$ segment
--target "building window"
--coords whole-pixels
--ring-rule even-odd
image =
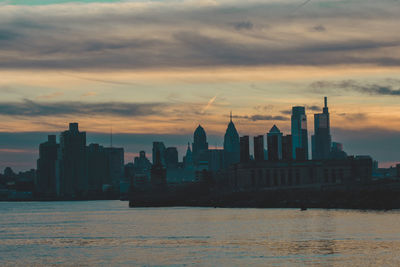
[[[255,171],[253,170],[251,170],[251,183],[252,187],[255,187]]]
[[[274,186],[278,186],[278,171],[276,170],[274,170],[273,174],[274,178],[273,176],[274,183]]]

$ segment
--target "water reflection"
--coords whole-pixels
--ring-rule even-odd
[[[327,210],[308,210],[304,212],[293,209],[224,209],[202,208],[175,208],[127,209],[127,202],[111,201],[97,201],[93,202],[0,203],[0,265],[49,265],[53,264],[68,265],[202,265],[211,266],[222,265],[235,266],[258,265],[333,266],[387,265],[400,266],[400,253],[399,212],[370,212]]]

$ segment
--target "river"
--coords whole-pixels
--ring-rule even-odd
[[[128,208],[128,203],[119,201],[78,201],[74,202],[0,202],[0,266],[62,265],[75,266],[119,266],[123,265],[140,266],[337,266],[400,266],[400,211],[381,212],[367,211],[310,209],[305,211],[294,209],[241,209],[219,208]]]

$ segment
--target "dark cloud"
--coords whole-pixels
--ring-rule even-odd
[[[289,118],[282,116],[276,115],[278,116],[266,115],[261,115],[255,114],[257,115],[250,115],[252,116],[244,115],[242,116],[238,115],[234,115],[233,118],[244,119],[250,120],[253,121],[285,121],[289,120]]]
[[[96,103],[84,102],[53,102],[49,103],[45,102],[38,102],[29,100],[25,100],[21,102],[0,102],[0,115],[13,116],[24,116],[28,117],[43,116],[52,116],[75,115],[85,114],[86,115],[106,115],[129,116],[144,116],[158,114],[162,113],[163,109],[166,105],[161,103],[151,103],[147,104],[139,103],[113,102]]]
[[[311,31],[320,32],[325,32],[326,30],[326,28],[322,25],[317,25],[313,27],[312,26]]]
[[[18,34],[12,31],[4,30],[0,29],[0,41],[8,41],[16,39],[18,36]]]
[[[352,91],[365,94],[376,95],[400,96],[400,84],[395,89],[394,85],[387,85],[372,83],[365,83],[353,80],[347,80],[343,81],[334,82],[330,81],[318,81],[311,84],[310,87],[313,90],[317,92],[324,92],[333,89],[347,91]]]
[[[323,109],[319,106],[313,105],[306,105],[306,109],[313,111],[320,111]]]
[[[235,29],[238,30],[251,30],[253,27],[254,26],[252,22],[250,21],[243,21],[239,22],[236,22],[232,23]]]

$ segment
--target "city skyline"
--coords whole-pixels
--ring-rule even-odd
[[[177,136],[171,135],[162,135],[164,134],[145,136],[148,138],[155,138],[146,143],[142,140],[129,140],[136,137],[124,134],[122,139],[117,137],[122,135],[119,133],[113,133],[111,128],[108,135],[97,133],[92,133],[94,136],[99,135],[93,139],[88,138],[88,144],[98,144],[110,147],[121,147],[125,149],[128,147],[128,151],[125,151],[124,158],[125,162],[133,162],[135,157],[139,156],[141,151],[145,151],[148,156],[154,160],[154,154],[152,150],[154,151],[154,144],[159,142],[166,150],[166,146],[176,149],[176,153],[178,153],[178,161],[182,160],[186,152],[187,148],[184,138],[187,137],[187,141],[188,141],[192,150],[193,150],[194,143],[190,143],[194,140],[201,140],[200,143],[205,142],[203,146],[208,147],[209,136],[207,133],[207,129],[205,129],[199,124],[194,131],[194,136],[186,135]],[[227,135],[236,135],[231,131],[236,131],[236,130],[233,118],[238,116],[233,116],[230,110],[228,126],[226,129],[225,135],[216,136],[211,135],[211,139],[219,141],[212,145],[210,143],[209,149],[224,149],[223,138],[228,138]],[[254,140],[259,137],[263,137],[263,146],[266,153],[268,152],[268,137],[272,131],[278,131],[280,135],[285,134],[292,139],[293,130],[290,129],[286,131],[279,132],[277,126],[279,123],[276,124],[269,130],[267,130],[263,133],[255,134],[253,135],[239,132],[239,136],[246,136],[254,137]],[[317,113],[317,111],[309,111],[314,113],[314,119],[309,123],[305,117],[306,125],[310,124],[314,124],[315,127],[320,127],[320,119],[318,119],[318,123],[315,125],[315,118],[319,118],[323,114],[328,114],[327,123],[330,129],[330,120],[327,103],[327,97],[324,97],[324,104],[323,113]],[[315,155],[311,153],[315,148],[312,141],[316,130],[311,126],[307,135],[308,149],[310,153],[305,157],[309,159],[318,159]],[[294,106],[292,109],[292,120],[295,124],[292,123],[292,127],[297,128],[296,120],[299,114],[305,111],[308,115],[307,108],[309,106]],[[21,171],[30,169],[32,168],[21,167],[21,169],[15,168],[15,163],[19,164],[16,162],[7,162],[3,168],[13,166],[14,170]],[[249,149],[250,155],[255,156],[255,146],[253,147],[253,138],[249,138],[249,143],[250,147]],[[399,162],[395,160],[392,162],[380,162],[382,167],[389,167],[397,164]],[[368,153],[360,153],[348,151],[346,143],[344,145],[345,151],[349,152],[349,155],[365,155],[372,156]],[[333,138],[329,137],[329,148],[332,141],[342,143],[340,139],[335,139],[335,135]],[[121,139],[125,140],[128,144],[132,141],[138,142],[136,146],[126,145]],[[10,150],[10,153],[20,154],[24,152],[17,149],[15,152]],[[36,152],[33,157],[36,162],[38,152],[36,142]],[[61,133],[56,133],[56,140],[58,143],[61,139],[57,135]],[[231,147],[226,147],[225,150],[230,151]],[[275,153],[282,153],[282,147],[281,146],[279,152]],[[282,154],[278,157],[282,160]],[[373,157],[374,161],[379,159]],[[88,131],[88,135],[90,136],[90,131]],[[301,127],[305,127],[304,123]],[[283,143],[281,139],[279,143]],[[239,142],[237,145],[239,150]],[[136,149],[133,153],[133,149]],[[31,167],[35,169],[35,166]],[[200,137],[198,137],[200,132]],[[116,134],[117,138],[115,138]],[[142,142],[142,144],[138,143]]]
[[[400,95],[398,17],[400,5],[392,0],[376,1],[368,0],[330,1],[326,0],[300,1],[275,0],[242,2],[235,0],[211,1],[98,1],[46,0],[40,1],[6,0],[0,2],[0,77],[0,164],[1,168],[12,164],[15,169],[27,169],[32,166],[37,153],[36,145],[49,134],[59,133],[70,122],[79,120],[81,127],[89,132],[88,141],[106,144],[111,126],[115,134],[115,142],[129,146],[126,152],[133,156],[141,150],[151,151],[149,135],[156,133],[151,139],[156,140],[166,135],[168,145],[180,145],[179,155],[183,154],[194,128],[199,124],[204,126],[210,139],[210,147],[222,146],[229,111],[233,110],[234,117],[239,133],[253,136],[266,133],[275,123],[284,134],[290,131],[290,108],[294,105],[306,105],[309,135],[313,133],[312,114],[322,111],[321,97],[327,95],[330,100],[331,135],[342,142],[351,154],[370,154],[385,166],[392,165],[400,158],[400,109],[398,102]]]

